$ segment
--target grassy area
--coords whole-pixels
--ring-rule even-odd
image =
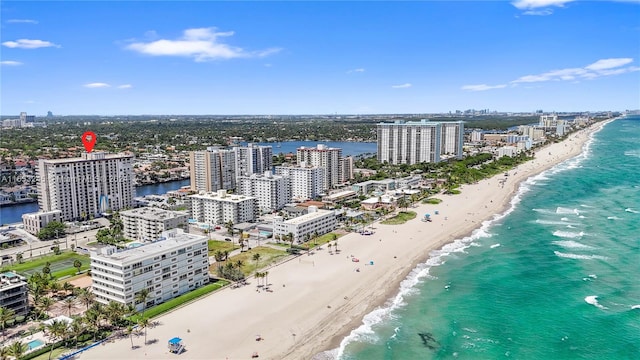
[[[213,256],[214,253],[218,251],[227,251],[231,252],[232,250],[239,249],[240,247],[236,245],[235,246],[232,242],[213,240],[209,240],[208,243],[208,252],[209,256]]]
[[[73,267],[74,260],[79,260],[82,264],[81,271],[86,270],[90,268],[90,259],[88,256],[79,254],[74,252],[64,252],[59,255],[49,255],[25,261],[21,264],[14,264],[10,266],[3,267],[1,271],[5,271],[9,270],[14,271],[23,275],[28,276],[36,272],[40,272],[47,262],[49,262],[52,275],[57,278],[65,276],[74,275],[77,269]]]
[[[423,204],[439,204],[443,201],[441,199],[435,198],[429,198],[422,201]]]
[[[334,241],[334,234],[336,239],[343,235],[339,235],[334,233],[328,233],[321,236],[314,240],[314,239],[308,241],[308,242],[312,248],[316,247],[316,243],[318,247],[328,243],[332,241]]]
[[[53,350],[51,357],[49,357],[50,353],[50,345],[46,346],[47,351],[40,355],[33,358],[31,359],[36,360],[43,360],[54,359],[58,359],[62,354],[70,351],[71,350],[63,347],[60,347]]]
[[[259,253],[260,257],[259,264],[260,268],[265,267],[284,257],[288,256],[287,252],[283,250],[279,250],[267,247],[260,246],[231,257],[229,261],[235,262],[239,260],[243,261],[242,271],[246,276],[256,271],[256,262],[253,258],[254,254]],[[215,269],[211,270],[215,272]]]
[[[208,284],[199,288],[158,305],[145,310],[144,315],[145,317],[150,318],[156,317],[173,309],[221,288],[230,282],[226,280],[218,280],[214,283]],[[141,316],[141,314],[137,314],[131,317],[131,321],[137,322]]]
[[[284,248],[288,248],[290,247],[290,243],[288,242],[270,242],[267,244],[278,246]]]
[[[410,220],[415,218],[416,216],[416,212],[412,211],[402,211],[404,212],[399,212],[397,215],[382,222],[382,224],[391,225],[398,225],[403,224]]]

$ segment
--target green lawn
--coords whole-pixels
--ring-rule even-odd
[[[232,250],[239,249],[239,246],[235,245],[231,242],[224,241],[210,240],[208,242],[208,252],[209,256],[213,256],[214,253],[218,251],[227,251],[231,252]]]
[[[423,200],[422,203],[427,204],[439,204],[443,201],[441,199],[435,198],[430,198]]]
[[[398,225],[403,224],[410,220],[415,218],[416,216],[416,212],[412,211],[402,211],[404,212],[399,212],[397,215],[382,222],[382,224],[391,225]]]
[[[48,261],[50,264],[51,274],[57,278],[76,274],[76,268],[72,267],[75,260],[79,260],[82,264],[81,271],[86,270],[90,268],[90,260],[89,256],[68,251],[70,252],[64,252],[59,255],[48,255],[25,261],[21,264],[16,264],[9,266],[3,267],[1,271],[14,271],[28,277],[33,273],[41,271]]]
[[[172,299],[158,305],[145,310],[144,315],[145,317],[150,318],[156,317],[173,309],[221,288],[230,282],[226,280],[217,280],[216,282],[206,285]],[[131,321],[137,322],[141,315],[142,314],[137,314],[131,317]]]
[[[256,271],[256,261],[252,259],[255,253],[260,253],[259,267],[262,268],[267,266],[284,257],[289,255],[286,251],[260,246],[234,256],[230,257],[230,261],[234,262],[240,260],[243,262],[242,271],[246,276]],[[215,269],[211,270],[215,272]]]

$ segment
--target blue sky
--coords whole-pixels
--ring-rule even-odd
[[[308,114],[434,113],[470,109],[488,109],[500,111],[586,111],[640,109],[640,1],[615,1],[518,0],[512,1],[309,2],[305,1],[266,2],[70,1],[1,1],[0,6],[1,115],[16,115],[22,111],[41,116],[50,110],[57,115],[90,114],[105,115],[178,114]]]

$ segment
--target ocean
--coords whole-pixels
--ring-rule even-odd
[[[398,295],[381,308],[365,316],[363,324],[344,339],[339,349],[331,351],[332,357],[346,360],[395,359],[640,359],[640,116],[615,120],[593,135],[582,154],[524,182],[506,212],[485,223],[470,236],[432,252],[429,260],[415,269],[402,283]]]

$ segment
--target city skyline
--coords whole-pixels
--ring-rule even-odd
[[[640,94],[640,61],[638,54],[640,1],[519,0],[496,2],[203,2],[1,2],[1,90],[2,116],[25,112],[43,117],[50,111],[57,115],[233,115],[442,113],[475,108],[509,112],[532,111],[590,111],[638,109]]]

